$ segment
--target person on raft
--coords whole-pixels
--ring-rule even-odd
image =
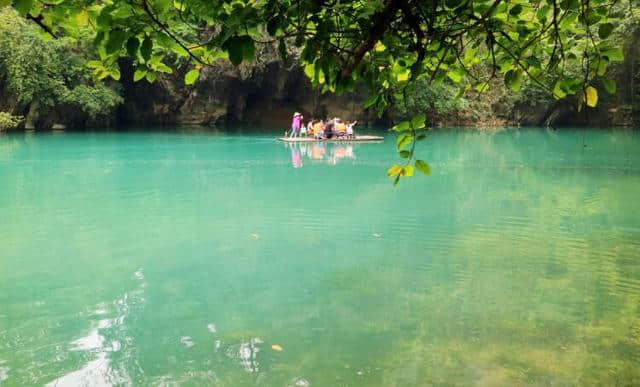
[[[347,129],[346,125],[342,120],[338,118],[334,126],[334,132],[338,138],[345,138],[345,137],[347,133]]]
[[[315,121],[315,119],[311,119],[307,124],[307,135],[308,137],[312,137],[313,135],[313,125]]]
[[[291,138],[300,136],[300,131],[303,118],[302,114],[298,112],[295,112],[293,116],[291,128],[291,132],[289,137]]]
[[[319,120],[313,123],[313,133],[314,137],[316,140],[320,140],[324,138],[325,125],[323,121]]]
[[[329,120],[325,127],[324,132],[324,137],[327,139],[331,139],[334,135],[335,134],[334,132],[335,122],[336,118]]]
[[[357,124],[357,121],[352,121],[354,122],[348,123],[346,125],[346,132],[347,138],[351,139],[355,138],[353,127]]]
[[[353,128],[358,121],[346,122],[337,117],[329,119],[326,121],[316,119],[312,119],[305,125],[303,121],[303,116],[300,112],[295,112],[292,119],[291,132],[285,132],[285,138],[288,134],[289,138],[311,137],[317,140],[322,140],[335,138],[338,139],[355,139],[355,134]]]

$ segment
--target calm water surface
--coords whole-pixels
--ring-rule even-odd
[[[384,172],[395,159],[391,136],[383,144],[331,145],[292,147],[274,142],[273,136],[190,131],[125,133],[29,134],[0,136],[0,383],[4,386],[43,385],[400,386],[447,385],[640,385],[640,133],[629,130],[568,130],[553,132],[540,129],[491,132],[443,131],[432,133],[418,151],[432,166],[432,176],[409,179],[393,189]]]

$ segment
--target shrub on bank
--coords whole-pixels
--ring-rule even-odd
[[[3,131],[16,128],[20,123],[23,119],[23,117],[19,116],[14,116],[6,112],[0,112],[0,131]]]

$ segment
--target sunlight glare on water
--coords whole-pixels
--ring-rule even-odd
[[[432,166],[430,177],[415,176],[393,188],[384,172],[396,159],[391,135],[379,144],[319,144],[289,145],[275,142],[272,135],[184,130],[161,132],[22,134],[0,135],[0,385],[59,385],[383,386],[462,385],[640,385],[640,137],[634,130],[524,129],[485,132],[446,129],[431,133],[417,151]]]

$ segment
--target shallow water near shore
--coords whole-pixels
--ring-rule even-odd
[[[273,140],[278,133],[180,131],[162,131],[20,134],[0,135],[0,386],[47,385],[398,386],[449,385],[640,385],[640,132],[631,130],[527,129],[486,131],[446,130],[431,132],[417,153],[431,165],[432,176],[407,179],[394,188],[384,173],[396,160],[392,135],[379,144],[282,144]]]

